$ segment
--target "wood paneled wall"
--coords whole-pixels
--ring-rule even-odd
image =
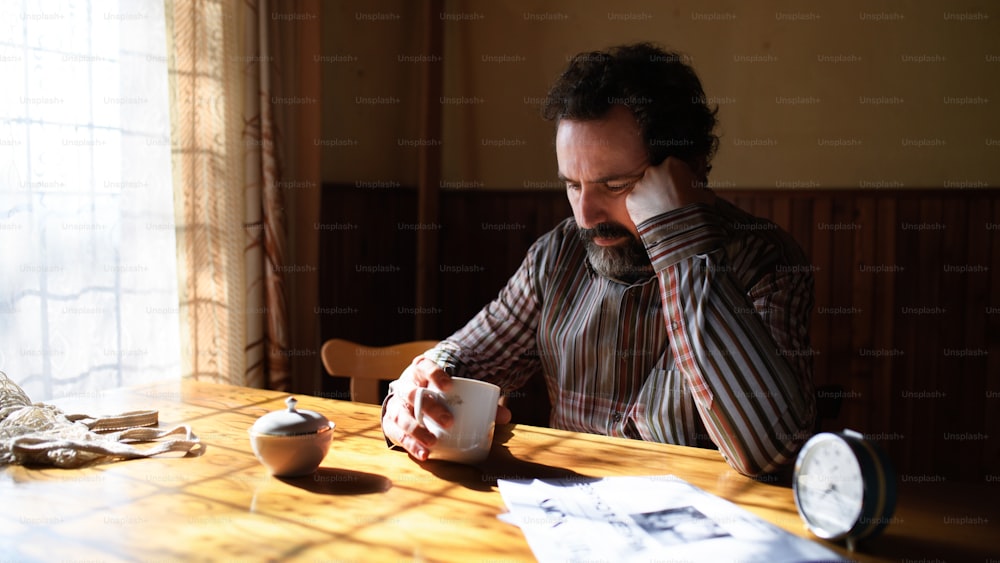
[[[904,481],[1000,479],[1000,257],[1000,190],[793,190],[717,191],[735,204],[788,230],[809,254],[816,273],[816,305],[811,323],[816,385],[822,385],[827,399],[842,400],[838,417],[823,422],[826,429],[852,428],[872,435],[887,448]],[[571,214],[563,192],[556,190],[518,191],[443,190],[438,223],[421,225],[416,218],[416,193],[408,188],[324,185],[321,231],[321,328],[323,338],[344,337],[375,345],[411,339],[418,314],[434,328],[431,337],[442,338],[459,328],[497,293],[537,236]],[[420,307],[414,306],[415,241],[420,228],[439,232],[437,303]],[[341,382],[330,380],[326,393],[338,397]],[[527,412],[521,420],[538,423],[538,412]]]

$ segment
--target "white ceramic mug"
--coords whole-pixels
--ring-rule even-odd
[[[490,451],[494,434],[496,411],[500,393],[500,389],[497,385],[477,380],[455,377],[451,388],[446,394],[434,386],[421,389],[416,395],[414,409],[417,422],[424,426],[438,438],[438,442],[431,450],[429,458],[466,463],[476,463],[485,459]],[[445,405],[453,415],[454,423],[450,428],[444,429],[429,417],[423,417],[423,400],[428,395],[433,395],[436,400]]]

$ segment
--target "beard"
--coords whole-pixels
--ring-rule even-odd
[[[629,283],[648,277],[653,274],[653,268],[643,244],[635,235],[620,223],[600,223],[592,229],[579,228],[579,235],[584,244],[588,258],[594,270],[604,277]],[[594,241],[595,237],[608,238],[627,237],[625,241],[613,246],[599,246]]]

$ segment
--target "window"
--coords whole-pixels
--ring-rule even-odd
[[[25,0],[0,3],[0,294],[0,367],[37,402],[66,395],[99,394],[103,389],[178,376],[180,368],[175,232],[170,160],[170,122],[163,1],[47,1]]]

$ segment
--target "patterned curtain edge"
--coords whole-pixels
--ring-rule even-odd
[[[263,238],[264,260],[263,275],[265,291],[267,375],[269,388],[286,391],[290,385],[289,347],[287,305],[284,274],[285,269],[286,225],[282,192],[278,189],[279,165],[276,144],[278,133],[273,116],[271,100],[271,65],[276,64],[277,58],[271,55],[268,24],[270,11],[268,0],[259,0],[257,18],[259,45],[259,90],[262,150],[261,169],[262,187],[260,200],[263,219]]]
[[[182,377],[257,387],[287,388],[289,382],[286,303],[284,285],[285,218],[282,195],[277,188],[279,170],[269,92],[271,58],[267,38],[268,1],[256,0],[203,3],[190,0],[165,0],[171,119],[182,348]]]

